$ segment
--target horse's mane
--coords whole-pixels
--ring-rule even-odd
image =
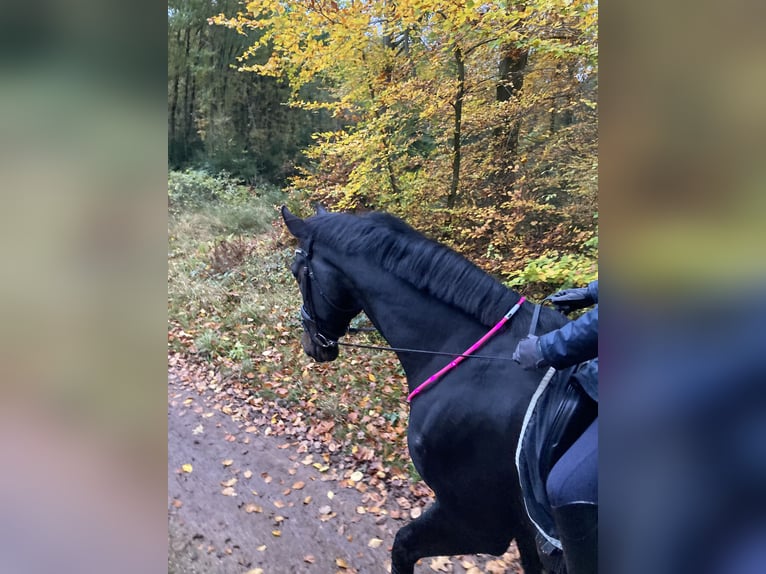
[[[361,216],[338,213],[324,213],[305,220],[310,226],[313,239],[348,255],[363,254],[400,279],[444,302],[458,308],[487,326],[493,326],[507,310],[518,301],[519,296],[450,248],[427,238],[401,220],[387,213],[374,212]]]

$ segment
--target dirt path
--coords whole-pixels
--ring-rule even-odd
[[[376,515],[367,511],[362,485],[356,485],[325,465],[319,456],[301,453],[285,438],[264,436],[257,427],[223,412],[213,393],[199,390],[170,371],[168,379],[168,490],[169,546],[168,569],[170,574],[203,574],[381,573],[390,572],[390,550],[396,531],[407,522],[393,518],[384,510]],[[520,572],[513,549],[501,559],[478,558],[427,559],[416,569],[420,572],[491,573]]]
[[[284,448],[285,440],[250,433],[213,406],[211,397],[184,386],[178,378],[170,376],[168,390],[168,434],[169,572],[239,574],[260,568],[267,574],[314,572],[384,572],[396,528],[390,518],[356,513],[363,505],[361,493],[341,486],[305,462],[306,457]]]

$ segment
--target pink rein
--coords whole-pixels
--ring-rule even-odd
[[[407,397],[407,403],[411,402],[413,398],[419,394],[424,390],[462,362],[469,355],[473,353],[477,350],[499,330],[519,309],[525,300],[523,295],[516,304],[502,317],[500,321],[483,336],[470,347],[460,356],[457,357],[448,364],[415,388]]]

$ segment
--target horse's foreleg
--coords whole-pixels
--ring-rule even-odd
[[[414,574],[414,564],[421,558],[433,556],[446,556],[485,553],[499,555],[506,552],[509,540],[503,540],[489,533],[481,533],[481,525],[460,524],[453,516],[446,513],[437,501],[419,518],[409,523],[397,532],[392,549],[392,574]],[[523,541],[524,548],[519,547],[525,574],[538,574],[542,571],[533,538],[530,549],[528,538]]]

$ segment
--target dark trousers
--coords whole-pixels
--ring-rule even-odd
[[[550,471],[546,486],[550,504],[553,508],[576,502],[598,503],[598,419],[596,419],[564,454]]]

